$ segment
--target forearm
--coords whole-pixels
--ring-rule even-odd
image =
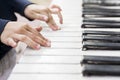
[[[6,45],[1,42],[1,38],[0,39],[0,61],[11,48],[12,50],[12,47]],[[1,37],[1,33],[2,33],[6,25],[9,21],[9,20],[0,19],[0,37]]]
[[[14,11],[19,13],[24,16],[25,16],[24,11],[25,9],[28,5],[33,4],[27,0],[7,0],[9,5],[13,7]]]
[[[0,19],[0,35],[2,33],[6,25],[9,21],[9,20]]]

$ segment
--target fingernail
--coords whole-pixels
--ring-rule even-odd
[[[36,48],[38,51],[40,49],[40,45],[37,45]]]
[[[60,21],[61,24],[63,24],[63,21]]]
[[[57,26],[55,26],[56,30],[60,30],[61,28]]]
[[[58,30],[56,29],[58,28],[53,28],[54,31]]]
[[[14,43],[13,42],[12,47],[16,47],[16,43]]]
[[[58,27],[56,26],[52,26],[52,30],[56,31],[57,29],[58,31]]]
[[[52,42],[48,39],[45,40],[51,43]]]
[[[42,18],[46,21],[49,19],[47,18],[49,17],[45,16]]]

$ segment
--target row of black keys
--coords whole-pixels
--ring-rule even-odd
[[[102,76],[112,76],[110,75],[115,76],[120,76],[120,57],[116,57],[102,56],[90,56],[86,55],[85,57],[84,55],[82,62],[81,60],[81,64],[83,68],[82,72],[84,76],[97,76],[95,75]]]
[[[88,5],[97,5],[110,6],[119,6],[120,4],[120,0],[83,0],[83,6]]]
[[[83,15],[81,16],[86,17],[90,16],[91,18],[91,14],[93,18],[93,16],[98,17],[120,17],[120,6],[119,8],[120,4],[120,0],[83,0]]]
[[[83,45],[82,50],[85,50],[83,51],[88,50],[120,50],[120,32],[112,31],[98,31],[84,30],[82,34],[82,39],[83,39],[82,43]]]
[[[83,18],[84,16],[82,28],[120,28],[120,20],[112,20],[98,19],[94,19],[90,17],[120,17],[120,8],[116,8],[119,6],[120,6],[120,0],[83,0]],[[83,68],[82,72],[84,76],[99,75],[99,76],[108,75],[120,76],[120,57],[115,57],[93,56],[83,56],[83,61],[82,59],[81,64]],[[100,31],[84,30],[82,34],[83,41],[82,42],[83,46],[82,50],[120,50],[120,32],[112,31]],[[85,17],[89,17],[90,18],[85,18]]]
[[[108,19],[104,20],[106,19],[102,19],[88,18],[84,18],[83,21],[82,28],[120,28],[120,20],[112,20]]]

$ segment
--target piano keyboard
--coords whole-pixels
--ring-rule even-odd
[[[105,57],[111,56],[113,57],[120,56],[120,55],[119,51],[112,51],[106,50],[108,51],[98,50],[92,50],[82,51],[83,47],[83,41],[86,38],[93,39],[89,36],[87,35],[92,35],[97,32],[93,32],[97,30],[98,33],[96,34],[102,35],[100,34],[107,35],[110,33],[109,35],[113,33],[116,35],[117,33],[119,36],[119,32],[113,32],[113,27],[112,30],[110,28],[104,29],[102,29],[102,27],[96,29],[89,27],[91,28],[82,28],[81,30],[81,26],[84,22],[82,24],[82,0],[67,0],[63,1],[59,0],[53,0],[53,3],[61,5],[61,6],[63,10],[64,24],[62,25],[61,26],[62,29],[60,31],[56,31],[54,32],[49,29],[46,24],[42,23],[45,28],[43,29],[42,34],[48,38],[51,39],[52,43],[52,44],[51,48],[46,48],[42,47],[41,50],[36,51],[29,48],[26,48],[23,55],[20,60],[19,63],[17,63],[10,76],[8,80],[27,80],[25,79],[34,80],[79,80],[119,80],[120,78],[120,77],[110,76],[84,76],[84,74],[82,74],[85,69],[89,70],[90,69],[91,71],[91,68],[95,67],[95,70],[98,66],[96,65],[92,65],[84,64],[85,67],[82,66],[80,62],[85,59],[83,55],[90,56],[107,56]],[[87,5],[91,5],[91,4],[96,6],[96,4],[101,5],[101,4],[109,6],[116,6],[120,5],[120,4],[119,0],[83,0],[83,6]],[[119,31],[119,28],[115,28],[114,31]],[[111,22],[110,20],[105,23],[106,24]],[[115,66],[113,66],[111,65],[109,69],[110,69]],[[99,21],[96,20],[96,23],[99,24]],[[113,3],[116,1],[118,1],[118,3]],[[92,36],[93,37],[95,38],[97,36]],[[82,36],[83,34],[87,36]],[[56,21],[57,20],[56,17],[55,17]],[[102,66],[103,69],[103,65],[100,66],[101,67]],[[118,22],[116,21],[115,21],[116,23]],[[111,33],[110,31],[112,31],[112,33]],[[104,31],[106,32],[101,32]]]
[[[108,0],[103,1],[101,0],[100,3],[94,3],[94,1],[92,2],[87,1],[85,2],[89,4],[84,4],[84,1],[83,4],[83,23],[82,28],[85,28],[83,32],[82,36],[83,38],[82,42],[83,46],[82,49],[83,51],[92,50],[120,50],[120,44],[119,40],[120,36],[119,35],[119,31],[103,31],[95,30],[93,29],[99,28],[107,30],[113,30],[113,28],[115,28],[119,29],[119,20],[115,20],[117,16],[118,18],[119,16],[119,5],[107,5],[111,3],[105,2]],[[81,65],[83,69],[82,72],[83,76],[116,76],[120,76],[120,66],[119,62],[120,56],[116,57],[112,56],[110,58],[110,55],[105,57],[106,56],[93,56],[85,55],[84,53],[83,60],[81,61]],[[91,28],[94,30],[85,30],[87,28]],[[119,3],[119,1],[115,1],[117,2],[113,4],[115,4]],[[93,3],[95,4],[90,4]]]

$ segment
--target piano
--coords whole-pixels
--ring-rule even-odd
[[[37,21],[33,24],[31,25],[40,25],[42,24],[44,28],[42,32],[42,34],[48,38],[52,41],[52,45],[51,48],[47,48],[43,47],[39,50],[38,51],[27,48],[25,44],[22,45],[24,45],[20,50],[16,50],[19,56],[15,56],[16,62],[15,61],[16,64],[13,69],[11,73],[8,78],[8,80],[27,80],[25,79],[32,80],[76,80],[119,80],[120,78],[119,76],[85,76],[82,74],[83,68],[81,65],[81,60],[83,60],[83,55],[96,56],[107,56],[118,57],[120,56],[120,52],[116,50],[115,51],[111,50],[90,50],[84,51],[82,50],[83,46],[82,42],[83,36],[83,31],[87,30],[91,30],[110,31],[119,31],[119,28],[111,28],[113,29],[107,28],[108,29],[100,28],[81,28],[81,27],[83,23],[82,21],[84,20],[82,16],[82,6],[84,6],[82,3],[82,1],[95,1],[95,3],[89,3],[91,4],[99,3],[100,3],[101,0],[63,0],[65,1],[59,0],[53,0],[52,4],[57,4],[61,6],[63,10],[64,24],[62,25],[60,25],[62,29],[58,31],[51,31],[45,23]],[[106,0],[101,3],[110,2],[111,4],[109,5],[116,5],[112,3],[119,0],[107,0]],[[13,50],[9,53],[16,53],[15,50]],[[56,20],[57,21],[58,19],[55,15],[54,17]],[[119,5],[119,4],[120,3],[116,4]]]

